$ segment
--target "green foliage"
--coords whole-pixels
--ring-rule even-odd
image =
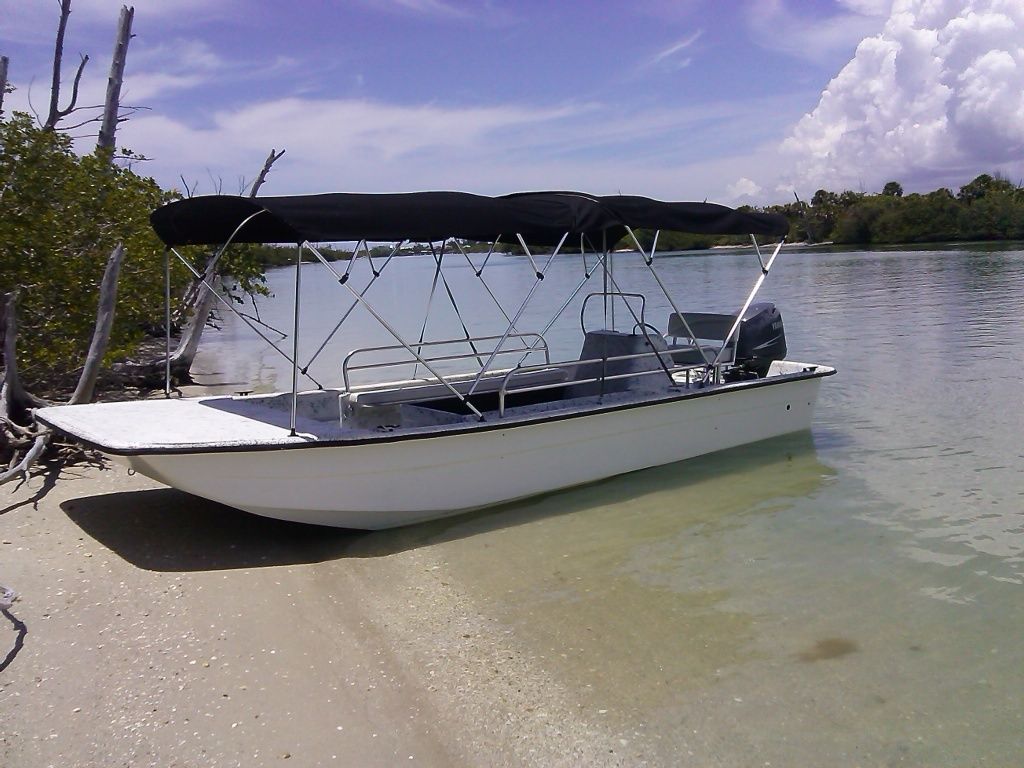
[[[963,186],[955,198],[950,190],[942,188],[926,194],[897,195],[895,188],[900,186],[895,182],[887,183],[882,195],[863,195],[841,214],[830,237],[838,244],[885,244],[1014,239],[1024,238],[1024,192],[1005,179],[982,174]]]
[[[679,232],[663,231],[658,235],[657,248],[659,252],[674,251],[699,250],[710,248],[718,243],[719,239],[714,236]],[[636,231],[636,235],[642,247],[647,251],[651,248],[655,234],[653,230],[640,229]],[[636,248],[631,238],[627,237],[619,243],[619,247],[628,248]]]
[[[107,258],[119,241],[127,249],[119,284],[116,316],[107,358],[126,355],[155,317],[163,315],[163,268],[162,247],[149,225],[149,213],[171,197],[152,180],[111,164],[109,154],[76,156],[66,135],[37,128],[27,115],[16,113],[0,125],[0,291],[19,288],[19,366],[28,387],[46,387],[65,381],[84,361],[93,330],[100,283]],[[174,271],[175,284],[184,285],[183,269]]]
[[[961,187],[957,196],[958,200],[969,204],[986,196],[991,193],[1000,192],[1012,194],[1017,191],[1015,186],[1009,181],[998,176],[993,177],[988,174],[981,174],[967,184]]]

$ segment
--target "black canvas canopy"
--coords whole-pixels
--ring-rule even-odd
[[[625,233],[625,227],[681,231],[702,234],[753,234],[782,236],[788,232],[788,222],[780,215],[739,211],[712,203],[664,202],[636,196],[596,196],[572,192],[532,192],[493,197],[457,192],[420,192],[395,194],[365,194],[343,193],[249,198],[223,195],[196,197],[172,202],[154,211],[150,217],[154,230],[167,246],[223,244],[229,240],[240,243],[289,243],[369,240],[426,242],[455,237],[462,239],[512,242],[519,233],[528,243],[555,244],[567,233],[570,237],[587,236],[595,246],[600,246],[602,234],[610,246]]]

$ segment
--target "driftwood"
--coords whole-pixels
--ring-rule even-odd
[[[30,408],[46,404],[23,389],[18,372],[16,357],[17,322],[16,317],[17,291],[3,294],[3,307],[0,328],[3,336],[2,355],[4,366],[0,379],[0,418],[27,424]]]
[[[123,81],[128,45],[132,36],[131,29],[134,16],[134,8],[122,6],[108,80],[102,120],[97,143],[97,149],[113,151],[115,146],[115,132],[119,121],[120,93]]]
[[[23,425],[29,420],[30,407],[43,404],[22,389],[18,374],[16,359],[16,336],[17,332],[16,315],[17,294],[12,292],[4,295],[3,330],[3,356],[4,368],[2,382],[0,386],[0,448],[10,452],[12,458],[8,469],[0,474],[0,485],[16,478],[26,476],[28,470],[46,448],[50,439],[50,431],[40,431]],[[20,451],[27,449],[26,453],[21,457]]]
[[[113,250],[108,258],[101,285],[97,316],[93,336],[83,369],[74,392],[68,404],[76,404],[92,401],[96,381],[108,343],[114,319],[119,274],[124,254],[123,245],[119,243]]]
[[[0,388],[0,434],[3,438],[3,447],[10,451],[12,457],[9,468],[0,475],[0,485],[20,477],[26,477],[29,470],[44,453],[53,438],[49,429],[26,426],[31,422],[31,408],[49,404],[28,394],[21,387],[16,366],[16,294],[10,293],[5,298],[3,354],[5,366],[3,384]],[[69,404],[88,402],[92,399],[100,366],[108,344],[115,309],[118,277],[124,253],[124,247],[118,243],[109,257],[101,285],[96,324],[83,370]]]

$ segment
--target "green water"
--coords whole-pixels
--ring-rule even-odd
[[[1020,765],[1024,757],[1024,425],[1020,372],[1024,362],[1024,254],[1020,250],[953,250],[783,254],[761,293],[782,307],[792,359],[835,365],[840,374],[824,381],[813,431],[460,518],[378,535],[377,542],[416,543],[429,547],[483,612],[505,625],[531,657],[577,696],[582,712],[597,712],[656,763],[710,765]],[[663,259],[659,269],[686,309],[726,311],[737,306],[755,277],[748,254]],[[238,330],[232,322],[204,342],[208,379],[268,388],[290,383],[290,372],[257,343],[227,352]],[[428,260],[408,259],[375,296],[416,336],[433,268]],[[343,295],[313,267],[306,267],[305,316],[329,330]],[[327,384],[335,381],[346,348],[387,341],[364,316],[324,357]],[[498,295],[511,301],[530,284],[524,259],[504,259],[493,273]],[[290,315],[289,270],[271,276],[280,298],[260,308],[263,316],[284,325]],[[552,332],[552,346],[575,354],[578,304]],[[478,310],[496,328],[501,315],[461,297],[475,278],[466,268],[452,286],[465,314]],[[544,289],[575,285],[579,264],[559,263]],[[642,273],[620,261],[616,276],[644,281]],[[660,326],[668,305],[653,301],[648,315]]]

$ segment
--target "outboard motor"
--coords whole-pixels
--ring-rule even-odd
[[[785,359],[787,348],[781,313],[773,303],[764,302],[750,305],[742,319],[737,336],[734,372],[729,378],[742,378],[765,377],[772,361]]]

